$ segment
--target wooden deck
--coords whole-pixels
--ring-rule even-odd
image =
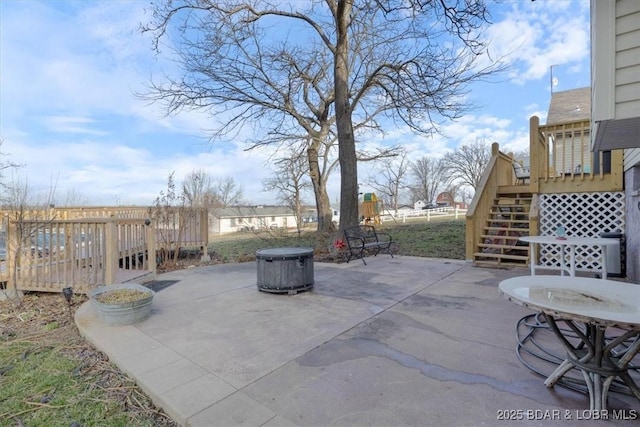
[[[181,247],[200,247],[206,256],[208,241],[208,226],[206,209],[178,209],[170,215],[166,214],[158,223],[149,218],[149,209],[125,209],[121,212],[99,208],[93,209],[60,209],[55,210],[41,210],[21,214],[6,210],[1,218],[2,233],[4,238],[4,259],[0,265],[0,287],[25,291],[59,292],[66,287],[73,287],[75,292],[85,293],[95,286],[129,282],[141,283],[152,280],[155,276],[158,254],[168,253]]]
[[[486,168],[473,200],[466,215],[466,260],[477,261],[482,257],[487,258],[482,249],[487,246],[487,230],[491,231],[492,223],[495,219],[491,217],[492,211],[501,198],[528,198],[532,200],[528,218],[529,224],[527,234],[536,236],[539,231],[539,221],[538,200],[549,195],[585,195],[609,194],[623,191],[623,157],[622,150],[615,150],[608,152],[591,153],[589,143],[590,121],[585,121],[549,126],[540,126],[538,118],[534,116],[530,121],[530,178],[524,182],[515,178],[513,164],[515,160],[511,154],[501,152],[497,143],[492,145],[492,156]],[[511,254],[501,253],[495,256],[497,264],[511,260]],[[567,220],[571,216],[565,216],[563,220]],[[595,200],[599,197],[591,196]]]

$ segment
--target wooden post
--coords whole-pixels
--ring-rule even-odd
[[[17,259],[19,255],[18,251],[19,245],[18,247],[19,240],[17,234],[16,225],[7,217],[6,246],[6,257],[7,269],[6,273],[7,281],[7,286],[6,293],[9,298],[15,298],[18,296],[17,289]]]
[[[210,257],[208,254],[208,238],[209,234],[208,217],[208,209],[204,208],[200,210],[201,219],[200,220],[200,229],[202,245],[202,261],[210,261]]]
[[[535,115],[530,118],[530,191],[533,193],[539,193],[541,165],[545,164],[541,158],[541,153],[539,141],[539,118]]]
[[[622,191],[624,188],[624,155],[623,157],[624,150],[611,150],[611,168],[610,177],[611,181],[610,185],[613,191]]]
[[[116,218],[110,218],[106,220],[105,227],[105,285],[110,285],[115,283],[116,279],[116,273],[118,265],[118,244],[117,239]]]
[[[148,260],[148,269],[153,275],[155,277],[157,269],[156,250],[156,231],[154,222],[150,222],[146,227],[146,237]]]

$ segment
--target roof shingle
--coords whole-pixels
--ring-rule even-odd
[[[591,111],[591,91],[590,87],[585,87],[566,91],[556,92],[552,94],[547,117],[547,125],[553,125],[582,120],[589,120]]]

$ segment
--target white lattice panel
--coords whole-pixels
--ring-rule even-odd
[[[567,236],[596,237],[605,232],[614,232],[625,233],[625,196],[623,192],[610,192],[606,193],[577,193],[545,194],[540,196],[540,210],[539,235],[555,235],[556,228],[561,225],[566,229]],[[581,271],[587,271],[601,269],[601,252],[599,246],[583,246],[576,248],[576,270]],[[560,265],[560,245],[540,245],[539,264],[557,269]],[[570,262],[567,257],[566,263]]]

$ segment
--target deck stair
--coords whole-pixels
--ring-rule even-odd
[[[531,193],[521,193],[517,194],[498,194],[488,213],[488,218],[474,253],[474,264],[488,266],[526,266],[529,261],[529,245],[518,241],[520,236],[529,235],[529,214],[532,197]]]

